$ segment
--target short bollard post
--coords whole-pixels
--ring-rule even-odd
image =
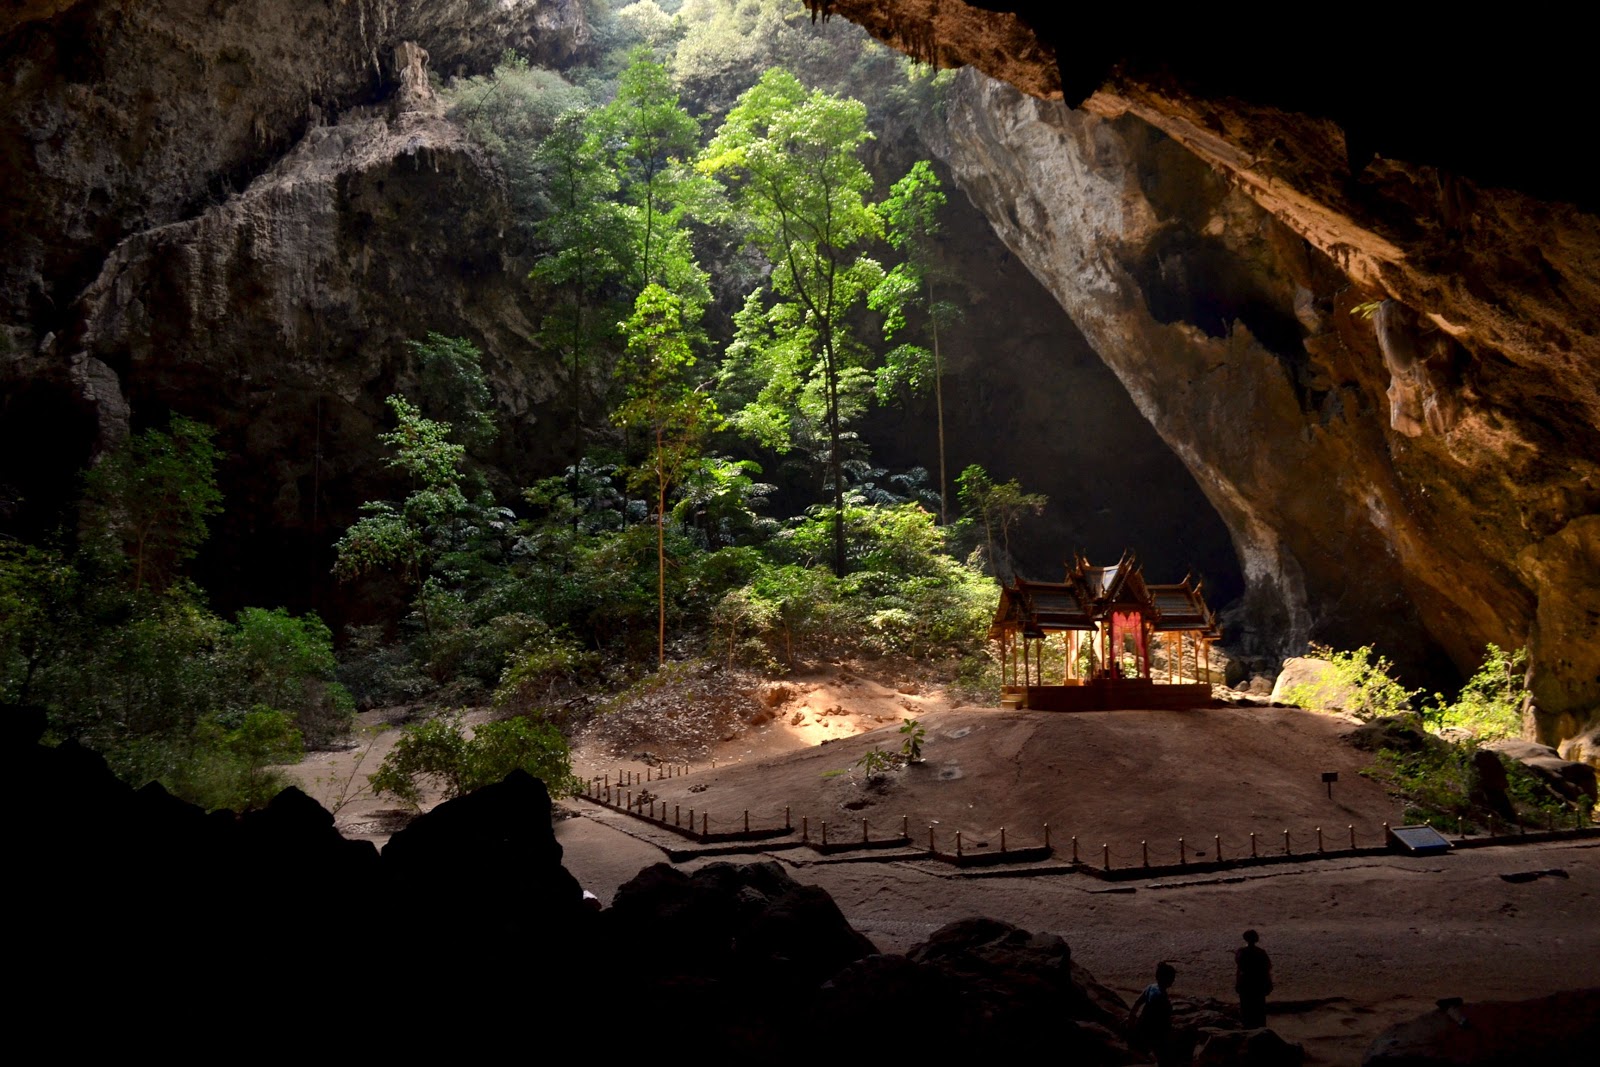
[[[628,790],[626,794],[626,806],[631,811],[633,806],[631,790]]]
[[[1387,821],[1382,824],[1382,840],[1385,847],[1387,847],[1389,843],[1389,837],[1390,825]]]
[[[933,825],[930,825],[928,833],[929,839],[929,848],[930,854],[936,854],[935,839],[935,829]]]
[[[862,843],[866,845],[869,841],[869,834],[868,819],[864,818],[862,820]]]
[[[708,812],[702,811],[702,829],[701,836],[704,837],[708,836],[708,830],[709,816]]]
[[[1284,844],[1284,855],[1291,855],[1290,844],[1290,831],[1286,828],[1283,832]]]
[[[1324,852],[1323,835],[1321,826],[1316,828],[1317,842],[1317,849],[1319,853]]]
[[[681,826],[680,805],[674,804],[674,823],[675,827]]]
[[[1457,821],[1457,826],[1456,831],[1458,838],[1464,836],[1463,831],[1464,819],[1458,814]]]
[[[690,807],[688,815],[688,828],[692,834],[695,826],[695,809],[691,808]]]
[[[653,821],[655,817],[655,800],[651,799],[649,803],[649,816]]]
[[[802,816],[802,842],[808,844],[809,842],[808,820],[808,816]]]
[[[1147,841],[1142,840],[1141,845],[1143,857],[1143,866],[1147,868],[1150,866],[1149,861]]]
[[[744,831],[747,835],[750,831],[749,820],[749,814],[748,809],[744,809],[743,814],[743,823]]]
[[[646,782],[649,782],[651,779],[651,769],[647,764],[646,773]]]
[[[1354,831],[1353,824],[1349,824],[1348,827],[1350,846],[1351,850],[1355,850],[1357,846]]]
[[[827,832],[827,823],[825,820],[821,822],[821,843],[822,847],[826,848],[828,843]]]
[[[959,859],[962,855],[962,833],[959,829],[955,834],[956,855]]]
[[[902,838],[907,841],[909,841],[909,823],[908,816],[902,816]]]
[[[1050,831],[1049,824],[1045,823],[1043,827],[1044,841],[1044,846],[1048,852],[1050,848]]]
[[[1003,854],[1007,851],[1006,836],[1006,832],[1005,827],[1000,827],[1000,850]]]
[[[1221,863],[1223,858],[1221,854],[1220,839],[1220,835],[1214,835],[1214,857],[1216,862]]]
[[[1250,832],[1251,858],[1258,858],[1257,845],[1257,836],[1255,832]]]
[[[610,784],[609,777],[609,773],[604,774],[604,782],[605,786],[609,791]]]
[[[787,804],[785,807],[785,819],[784,823],[785,831],[791,831],[792,828],[790,808]]]
[[[1495,836],[1495,818],[1493,814],[1489,814],[1487,818],[1487,835],[1491,838]]]
[[[1111,869],[1109,858],[1109,843],[1103,843],[1103,861],[1104,869],[1108,871]]]
[[[1071,839],[1071,847],[1072,863],[1075,864],[1079,863],[1078,842],[1076,835],[1073,835]]]

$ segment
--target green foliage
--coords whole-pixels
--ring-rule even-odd
[[[1289,687],[1282,695],[1285,702],[1312,708],[1328,707],[1340,702],[1347,712],[1364,719],[1412,712],[1414,699],[1422,691],[1405,689],[1392,675],[1393,665],[1370,646],[1364,646],[1352,651],[1341,651],[1313,643],[1306,656],[1331,663],[1332,667],[1318,682]]]
[[[1049,499],[1043,494],[1023,492],[1018,481],[997,482],[979,465],[973,464],[964,469],[957,479],[957,494],[965,514],[980,524],[984,531],[986,557],[992,573],[1003,576],[1012,570],[1009,534],[1025,516],[1041,514]]]
[[[862,768],[869,780],[879,778],[897,766],[899,762],[898,755],[883,751],[881,747],[876,745],[865,753],[856,761],[856,766]]]
[[[770,443],[779,443],[794,408],[821,427],[826,438],[825,470],[836,510],[833,565],[836,576],[844,576],[846,564],[842,524],[845,429],[870,392],[869,351],[854,338],[852,312],[883,279],[883,268],[864,251],[881,233],[881,220],[868,204],[873,182],[858,153],[870,138],[861,102],[805,89],[790,72],[773,68],[742,95],[701,157],[700,171],[726,180],[733,201],[749,224],[751,241],[773,265],[767,288],[771,305],[753,296],[739,317],[737,343],[728,350],[729,379],[766,382],[752,397],[745,397],[735,425]]]
[[[439,92],[449,117],[466,128],[470,138],[490,154],[505,176],[515,216],[527,224],[539,216],[544,192],[540,163],[539,147],[565,113],[589,105],[589,94],[554,71],[534,67],[515,53],[506,53],[491,75],[456,79]]]
[[[74,642],[74,626],[82,591],[80,575],[71,561],[60,550],[30,546],[0,537],[0,703],[28,704],[37,697],[38,683],[63,661]]]
[[[1455,701],[1445,705],[1442,694],[1435,694],[1432,702],[1422,713],[1432,728],[1454,727],[1467,730],[1482,741],[1521,735],[1527,662],[1525,649],[1507,653],[1492,643],[1486,646],[1484,662],[1464,685]]]
[[[406,729],[377,772],[369,777],[375,795],[390,794],[415,807],[420,806],[424,788],[435,788],[448,800],[501,780],[513,770],[521,769],[543,781],[554,797],[565,795],[573,788],[569,751],[565,740],[553,726],[520,716],[477,726],[469,740],[459,713],[446,713]]]
[[[508,707],[520,712],[530,712],[545,705],[563,685],[598,671],[601,658],[583,649],[568,637],[542,626],[518,649],[506,667],[493,698],[496,707]]]
[[[1413,753],[1386,748],[1376,754],[1373,766],[1361,773],[1381,780],[1405,801],[1403,817],[1408,822],[1430,822],[1439,827],[1453,830],[1459,823],[1465,831],[1484,829],[1492,812],[1482,804],[1483,798],[1473,762],[1478,746],[1476,741],[1456,744],[1436,740]],[[1571,807],[1519,761],[1496,754],[1506,772],[1508,796],[1519,819],[1537,824],[1548,818],[1570,817]]]
[[[218,654],[223,677],[228,680],[228,700],[237,707],[269,707],[286,714],[308,747],[323,748],[347,734],[354,709],[354,697],[335,679],[336,667],[330,631],[313,612],[297,618],[283,609],[246,608],[239,613],[236,624],[225,631]]]
[[[222,495],[216,484],[215,468],[220,456],[213,444],[214,432],[202,424],[175,414],[165,430],[150,429],[136,435],[102,458],[87,476],[83,523],[83,543],[104,563],[120,570],[126,568],[133,592],[164,590],[179,578],[181,564],[192,558],[207,536],[209,518],[221,511]]]
[[[305,755],[301,732],[295,728],[288,715],[262,705],[256,705],[243,718],[237,727],[224,735],[222,742],[243,770],[243,808],[264,805],[283,786],[265,770],[268,765],[296,762]]]
[[[429,330],[424,341],[406,341],[407,348],[417,357],[423,408],[439,420],[450,425],[452,433],[461,438],[466,448],[483,447],[499,434],[492,416],[493,394],[482,368],[482,354],[474,344],[464,338],[445,336]]]
[[[922,745],[926,736],[926,730],[916,719],[908,718],[903,723],[899,730],[904,739],[902,743],[902,755],[909,761],[913,763],[922,762]]]

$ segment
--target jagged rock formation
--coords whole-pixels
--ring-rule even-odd
[[[1010,244],[1052,290],[1206,490],[1232,531],[1252,590],[1242,620],[1257,654],[1286,650],[1299,640],[1381,641],[1415,659],[1431,639],[1463,670],[1474,666],[1485,641],[1531,648],[1535,732],[1551,742],[1579,731],[1600,703],[1600,542],[1600,329],[1600,219],[1573,205],[1587,202],[1564,148],[1516,159],[1478,134],[1501,118],[1555,144],[1574,97],[1558,91],[1577,76],[1568,45],[1521,51],[1485,32],[1448,57],[1419,53],[1368,89],[1334,78],[1341,41],[1242,57],[1196,16],[1178,16],[1134,37],[1097,33],[1110,14],[1064,12],[1050,4],[837,0],[817,6],[856,20],[893,45],[944,63],[973,61],[1036,94],[1083,104],[1077,111],[966,75],[956,106],[951,164]],[[1552,108],[1511,111],[1518,88],[1550,85]],[[1370,322],[1350,313],[1356,304],[1386,301]],[[1468,74],[1462,56],[1500,59]]]
[[[565,416],[548,408],[554,373],[533,341],[538,314],[509,251],[510,211],[492,164],[447,120],[428,86],[428,68],[486,67],[510,44],[554,62],[586,43],[588,30],[577,0],[377,2],[347,5],[232,5],[222,13],[180,0],[159,6],[80,2],[52,20],[0,27],[0,49],[11,75],[0,94],[0,158],[18,192],[0,205],[0,224],[15,234],[0,275],[0,380],[6,387],[3,440],[44,458],[4,472],[15,496],[38,503],[68,494],[88,455],[128,431],[131,417],[154,421],[171,409],[219,426],[227,496],[262,506],[230,509],[214,539],[235,546],[205,577],[229,598],[277,602],[328,572],[329,533],[353,520],[355,504],[392,489],[375,437],[387,418],[381,399],[411,374],[402,342],[435,330],[478,342],[511,431],[498,446],[512,480],[549,462]]]

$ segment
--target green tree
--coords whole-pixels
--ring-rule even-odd
[[[851,313],[883,278],[882,266],[865,254],[865,246],[880,235],[880,220],[867,203],[873,182],[857,153],[870,138],[864,104],[817,91],[808,93],[790,72],[774,68],[742,96],[701,158],[702,172],[723,177],[751,229],[752,239],[773,266],[768,288],[775,304],[762,316],[760,301],[747,302],[741,321],[743,352],[772,364],[775,372],[748,408],[758,409],[735,421],[759,433],[786,424],[788,410],[798,404],[815,408],[827,436],[826,468],[836,511],[833,565],[837,576],[845,573],[843,444],[851,404],[871,379],[863,367],[869,354],[851,335]]]
[[[572,779],[569,747],[555,727],[522,716],[476,726],[473,738],[467,738],[460,713],[447,713],[406,729],[387,758],[369,779],[376,795],[391,794],[414,806],[420,806],[423,788],[430,784],[449,799],[501,780],[514,770],[521,769],[543,781],[553,796],[562,796],[571,790]]]
[[[529,277],[560,295],[540,333],[566,355],[572,411],[574,460],[583,455],[585,427],[584,380],[603,343],[611,336],[618,316],[601,310],[611,303],[607,288],[624,275],[631,243],[626,219],[615,199],[620,184],[606,155],[605,144],[592,111],[574,110],[563,115],[536,152],[535,163],[541,180],[540,217],[534,229],[542,251]]]
[[[931,382],[935,399],[939,461],[939,504],[941,525],[948,522],[948,490],[942,381],[943,373],[939,328],[959,314],[954,304],[935,300],[935,285],[940,273],[937,252],[940,230],[939,213],[947,201],[938,178],[929,161],[918,161],[893,187],[887,199],[878,206],[889,244],[906,257],[892,268],[868,297],[869,306],[885,314],[884,335],[888,341],[907,327],[907,309],[920,303],[925,310],[931,349],[904,342],[888,352],[878,375],[878,399],[886,402],[901,385],[917,392]]]
[[[410,340],[404,343],[418,360],[421,406],[434,420],[449,423],[466,448],[477,448],[490,444],[499,432],[492,415],[493,393],[482,367],[482,353],[470,340],[429,331],[424,341]]]
[[[283,609],[245,608],[223,635],[220,653],[222,671],[230,689],[224,699],[241,708],[262,706],[288,715],[305,743],[317,748],[328,745],[347,731],[354,702],[347,690],[334,679],[337,666],[333,652],[331,631],[314,612],[297,618]]]
[[[596,116],[596,127],[608,146],[630,233],[629,278],[635,292],[657,283],[677,294],[685,302],[684,320],[694,321],[710,298],[705,275],[695,262],[685,221],[692,214],[710,210],[714,197],[713,184],[695,173],[684,161],[692,159],[699,146],[699,124],[681,105],[666,67],[652,58],[649,47],[635,49],[619,80],[617,98]]]
[[[133,592],[163,591],[178,578],[181,565],[192,557],[208,535],[208,519],[221,511],[222,495],[215,482],[215,467],[220,457],[213,443],[214,431],[200,423],[174,414],[165,431],[154,429],[141,432],[102,458],[86,477],[85,538],[105,559],[123,558],[130,569]]]
[[[958,496],[967,515],[982,524],[985,533],[986,555],[992,572],[998,576],[1009,574],[1012,568],[1009,534],[1021,519],[1029,514],[1040,515],[1049,500],[1045,494],[1023,492],[1017,480],[996,483],[981,466],[974,464],[965,468],[957,480]]]
[[[668,489],[695,458],[699,441],[715,426],[716,410],[709,397],[695,389],[686,378],[695,361],[682,321],[682,301],[663,287],[652,282],[637,298],[634,313],[621,328],[628,339],[627,354],[618,366],[618,376],[626,382],[627,396],[613,418],[623,428],[642,430],[652,439],[650,458],[638,473],[655,489],[658,575],[658,663],[665,664],[666,599],[666,502]]]

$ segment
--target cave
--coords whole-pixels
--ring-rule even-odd
[[[942,76],[938,96],[884,92],[864,153],[880,186],[926,157],[948,193],[938,284],[966,313],[943,334],[949,482],[969,463],[1049,499],[1008,547],[1017,576],[1055,583],[1072,560],[1136,552],[1154,585],[1203,582],[1233,690],[1264,704],[1282,663],[1316,645],[1376,648],[1411,688],[1454,689],[1496,648],[1528,650],[1520,742],[1550,745],[1570,765],[1600,766],[1600,210],[1583,143],[1590,35],[1557,19],[1317,13],[1291,35],[1278,15],[1088,9],[1024,0],[794,0],[784,6],[792,62],[823,64],[806,42],[845,41],[874,92],[900,59],[866,45],[864,34]],[[482,492],[524,507],[523,489],[584,462],[583,437],[625,440],[598,410],[601,388],[564,364],[547,334],[561,309],[532,277],[538,236],[517,210],[517,177],[444,94],[509,62],[556,73],[590,69],[608,45],[590,20],[601,0],[350,0],[344,3],[18,0],[0,11],[0,549],[72,542],[87,468],[175,412],[215,427],[225,508],[188,572],[220,618],[256,604],[319,613],[334,630],[392,636],[409,591],[398,575],[337,582],[335,541],[369,502],[404,492],[380,442],[394,422],[384,396],[417,386],[423,369],[409,344],[435,330],[479,348],[502,433],[488,448]],[[1531,826],[1536,845],[1577,843],[1559,868],[1514,863],[1455,825],[1474,897],[1431,896],[1426,918],[1392,911],[1402,894],[1361,873],[1382,854],[1391,800],[1349,751],[1277,708],[1164,766],[1177,796],[1223,795],[1240,821],[1351,801],[1349,822],[1330,807],[1282,841],[1282,862],[1322,863],[1323,834],[1350,833],[1349,861],[1279,914],[1290,987],[1306,994],[1322,953],[1405,952],[1508,998],[1475,939],[1492,927],[1523,981],[1540,966],[1517,939],[1524,916],[1575,965],[1545,991],[1594,983],[1593,922],[1561,892],[1592,897],[1591,829]],[[11,718],[6,742],[26,734],[25,791],[54,806],[26,831],[41,865],[26,906],[79,919],[131,876],[202,956],[235,913],[230,871],[252,880],[243,903],[275,916],[257,931],[286,943],[329,918],[321,900],[280,893],[296,871],[369,906],[379,858],[333,832],[333,816],[293,790],[274,813],[203,814],[151,786],[134,794],[74,743],[32,749],[43,726]],[[1171,887],[1208,900],[1204,942],[1183,930],[1184,973],[1225,985],[1211,940],[1238,927],[1222,849],[1258,860],[1256,832],[1187,826],[1163,779],[1098,813],[1054,846],[1077,876],[1101,854],[1105,884],[1048,912],[1061,926],[1082,920],[1102,961],[1157,950],[1125,929],[1166,929]],[[1125,1057],[1110,1003],[1058,937],[980,921],[911,936],[858,866],[816,860],[817,879],[882,923],[873,936],[937,959],[945,936],[1074,984],[1085,1046]],[[1062,781],[1137,782],[1181,725],[1129,740],[1054,733],[1053,750],[984,708],[928,744],[1007,742],[993,766],[1049,778],[1015,843],[1042,825],[1045,855]],[[717,902],[771,935],[764,894],[826,912],[770,863],[611,879],[626,919],[628,890]],[[939,414],[927,393],[907,393],[859,423],[878,481],[931,465]],[[532,781],[507,779],[551,897],[574,943],[591,932]],[[912,990],[925,1007],[954,988],[872,948],[839,918],[842,988]],[[726,341],[757,269],[737,241],[703,233],[713,266],[704,331]],[[1592,990],[1473,1016],[1556,1020],[1549,1062],[1593,1042]],[[110,908],[111,945],[132,960],[171,950],[132,891]],[[383,963],[458,967],[455,920],[419,923],[415,957],[386,946]],[[871,780],[833,815],[837,826],[911,825]],[[29,956],[61,984],[103,933],[83,925]],[[816,497],[815,475],[754,449],[789,514]],[[813,996],[788,953],[805,942],[786,927],[784,951],[759,962],[779,1001]],[[435,839],[447,856],[401,876],[399,893],[445,899],[451,841]],[[696,85],[695,110],[725,117],[739,88],[725,71]],[[661,973],[660,1025],[677,1025],[671,997],[726,979]],[[851,771],[784,770],[831,805]],[[984,802],[979,776],[952,757],[927,774]],[[1357,945],[1324,918],[1350,900],[1376,935]],[[913,679],[879,693],[883,723],[918,704]],[[504,893],[527,856],[497,856],[482,895]],[[1042,890],[1007,886],[995,905],[1029,918]],[[140,977],[114,968],[90,986],[108,1004]],[[1240,756],[1297,780],[1230,781]],[[867,741],[840,734],[816,753],[868,757]],[[1005,814],[965,846],[1006,850]],[[622,925],[613,947],[634,950],[658,929]],[[1428,1018],[1454,1035],[1461,1008],[1446,997]],[[83,825],[108,823],[106,850],[78,847]],[[508,933],[527,950],[543,933],[521,913]],[[846,1028],[866,1043],[884,1032],[865,1014]],[[1152,847],[1176,860],[1138,884]],[[813,723],[841,720],[840,704],[818,697]],[[471,958],[486,972],[499,963],[486,938]],[[475,975],[464,987],[521,1010]],[[695,912],[683,945],[719,923]],[[655,755],[619,731],[647,775]],[[764,725],[793,694],[748,712]],[[919,1030],[912,1045],[938,1054],[941,1039]],[[1393,969],[1418,989],[1435,971]]]

